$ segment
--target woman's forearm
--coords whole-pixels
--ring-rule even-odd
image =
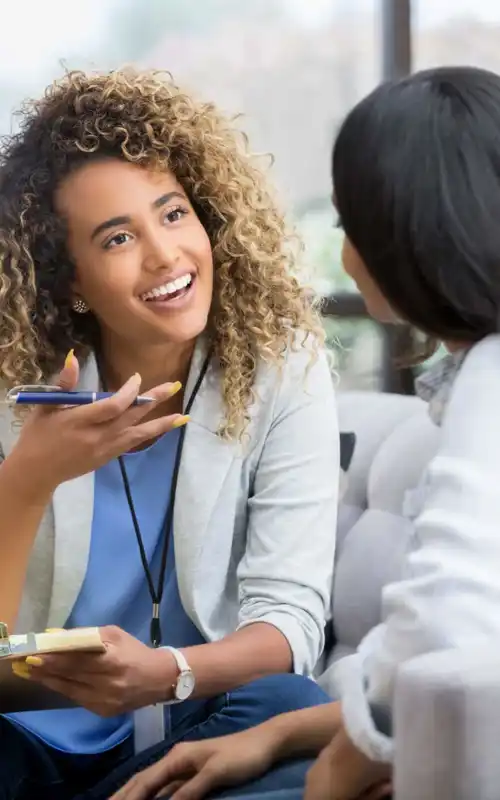
[[[196,686],[194,696],[201,697],[212,697],[230,690],[269,674],[290,672],[292,668],[292,654],[287,640],[277,628],[270,624],[258,622],[247,626],[217,642],[187,648],[182,651],[195,676]]]
[[[14,629],[21,600],[29,559],[39,525],[46,507],[50,501],[50,492],[38,488],[29,481],[29,474],[17,461],[16,455],[11,455],[0,465],[0,540],[2,571],[0,582],[0,621],[6,623],[10,630]]]
[[[282,714],[273,718],[261,725],[262,733],[269,739],[271,748],[276,761],[293,757],[305,757],[318,755],[331,741],[341,727],[342,721],[339,701]]]
[[[218,642],[187,648],[183,652],[196,678],[195,696],[215,696],[268,674],[289,672],[292,668],[292,655],[288,642],[278,629],[268,623],[255,623],[242,629]],[[282,714],[258,726],[267,740],[276,760],[297,756],[316,755],[329,744],[341,725],[340,703],[333,702],[323,705]]]

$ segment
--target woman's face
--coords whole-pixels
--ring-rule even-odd
[[[398,316],[394,311],[382,293],[369,274],[365,265],[357,251],[348,238],[344,236],[342,251],[342,263],[344,270],[354,281],[365,302],[366,307],[370,316],[382,323],[394,324],[400,321]]]
[[[104,334],[135,344],[185,343],[195,339],[206,328],[213,292],[213,263],[210,241],[183,189],[171,172],[155,172],[119,159],[90,162],[67,176],[60,185],[56,194],[56,208],[68,224],[68,249],[76,268],[74,295],[83,299],[98,319]]]

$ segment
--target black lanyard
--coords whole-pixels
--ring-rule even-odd
[[[138,546],[141,560],[152,603],[152,615],[150,629],[150,637],[152,646],[156,648],[161,645],[162,637],[160,618],[160,608],[163,595],[168,555],[171,534],[178,477],[186,431],[186,426],[182,426],[179,430],[179,435],[175,458],[170,491],[169,501],[162,528],[163,545],[161,555],[160,570],[156,589],[146,554],[139,524],[136,513],[123,456],[117,456],[124,488]],[[207,372],[212,356],[210,351],[203,364],[191,394],[185,406],[184,414],[189,414]],[[96,358],[102,387],[106,391],[99,362]]]

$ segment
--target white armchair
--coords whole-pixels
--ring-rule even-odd
[[[328,667],[341,657],[353,653],[369,630],[380,622],[382,587],[400,576],[402,563],[411,531],[411,522],[402,516],[403,507],[408,514],[412,494],[437,445],[439,430],[430,422],[425,404],[417,398],[386,394],[345,392],[339,395],[340,431],[354,431],[357,438],[355,452],[349,469],[347,489],[340,508],[337,534],[338,538],[332,608],[333,630],[335,643],[320,668],[325,671],[319,678],[319,682],[333,697],[336,693]]]

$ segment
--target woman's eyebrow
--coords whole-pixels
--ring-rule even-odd
[[[102,232],[108,229],[113,228],[119,225],[129,224],[132,218],[128,215],[121,215],[104,221],[95,227],[90,238],[93,239]],[[185,195],[178,191],[173,191],[164,194],[155,200],[152,204],[152,208],[160,208],[174,198],[186,199]]]

